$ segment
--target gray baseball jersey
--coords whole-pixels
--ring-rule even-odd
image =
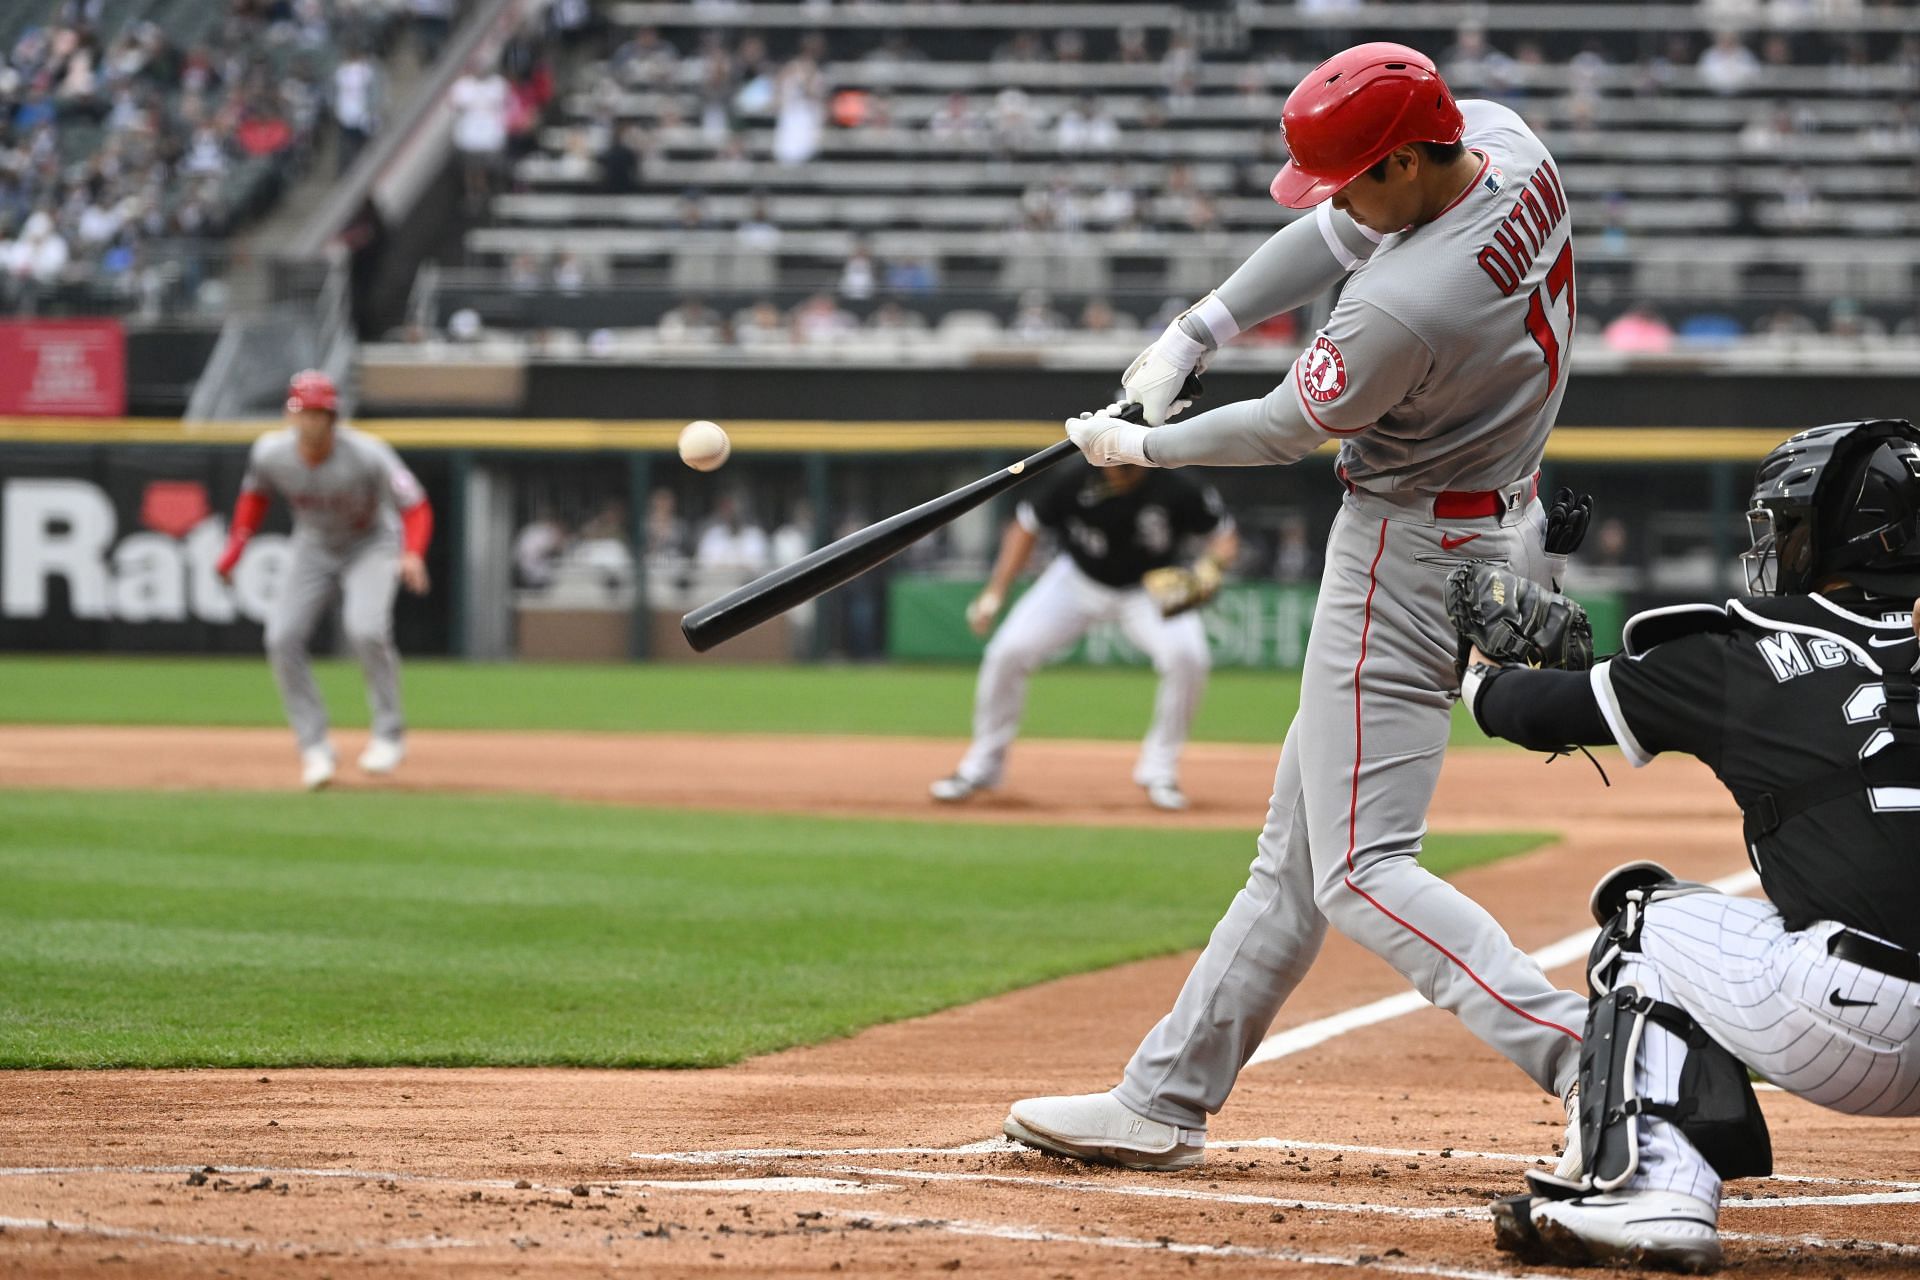
[[[1341,464],[1352,482],[1375,493],[1494,489],[1536,471],[1565,390],[1565,354],[1574,324],[1575,300],[1568,206],[1558,173],[1543,145],[1512,110],[1489,101],[1463,102],[1466,144],[1480,159],[1478,174],[1456,202],[1431,222],[1370,241],[1326,204],[1314,213],[1327,250],[1351,271],[1330,321],[1295,362],[1287,379],[1264,399],[1227,406],[1156,430],[1148,439],[1148,456],[1161,465],[1256,465],[1295,461],[1331,437],[1341,441]]]
[[[1215,294],[1241,328],[1308,300],[1303,290],[1350,274],[1332,317],[1272,393],[1148,431],[1146,453],[1157,465],[1292,463],[1334,438],[1353,486],[1332,529],[1302,676],[1299,710],[1281,751],[1269,813],[1249,879],[1214,932],[1174,1006],[1135,1053],[1114,1096],[1137,1113],[1167,1124],[1200,1130],[1219,1108],[1333,926],[1390,962],[1415,988],[1547,1089],[1564,1092],[1576,1075],[1586,1000],[1554,987],[1485,910],[1419,864],[1427,811],[1448,742],[1456,644],[1444,601],[1446,573],[1470,556],[1545,578],[1544,516],[1531,484],[1562,397],[1574,302],[1568,207],[1550,156],[1514,113],[1491,102],[1461,104],[1477,171],[1458,199],[1432,222],[1374,239],[1328,205],[1282,230]],[[1467,517],[1437,511],[1433,496],[1454,489],[1498,496]]]
[[[313,540],[332,550],[341,551],[377,531],[397,539],[400,526],[398,514],[422,501],[425,495],[419,482],[387,442],[342,425],[335,428],[333,449],[328,458],[317,466],[308,464],[299,453],[296,432],[290,427],[266,434],[254,443],[242,487],[242,493],[268,491],[281,497],[293,508],[295,537]]]
[[[399,685],[399,656],[393,640],[391,620],[400,543],[400,513],[425,500],[423,487],[387,442],[345,426],[335,426],[332,453],[319,465],[310,465],[299,454],[296,432],[289,426],[256,440],[242,484],[242,493],[267,491],[283,497],[294,510],[293,555],[265,627],[264,644],[290,722],[302,750],[326,745],[329,719],[312,671],[307,646],[324,610],[337,593],[341,600],[344,639],[359,658],[366,678],[374,735],[396,741],[404,732]]]

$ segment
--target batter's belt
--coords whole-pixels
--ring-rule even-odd
[[[1496,489],[1480,491],[1445,491],[1435,494],[1414,492],[1382,493],[1366,489],[1355,483],[1341,466],[1337,473],[1348,493],[1359,499],[1393,508],[1403,518],[1430,517],[1433,521],[1494,518],[1506,523],[1527,509],[1537,496],[1539,472]]]

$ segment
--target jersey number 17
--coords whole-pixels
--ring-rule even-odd
[[[1547,367],[1550,394],[1557,388],[1562,366],[1561,356],[1562,342],[1555,332],[1547,313],[1547,302],[1559,302],[1564,293],[1567,313],[1566,340],[1571,340],[1576,311],[1572,246],[1570,240],[1562,249],[1547,272],[1545,283],[1547,298],[1543,301],[1540,287],[1536,286],[1531,292],[1526,323],[1529,333],[1541,350]]]

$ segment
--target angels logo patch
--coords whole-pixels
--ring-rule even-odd
[[[1339,397],[1347,387],[1347,375],[1342,355],[1335,344],[1324,335],[1317,338],[1311,347],[1300,358],[1299,371],[1300,385],[1305,394],[1316,403],[1325,404]]]

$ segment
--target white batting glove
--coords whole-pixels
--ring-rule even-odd
[[[1238,326],[1216,296],[1211,294],[1168,325],[1160,337],[1136,358],[1124,374],[1122,383],[1127,401],[1141,405],[1147,425],[1158,427],[1185,410],[1191,402],[1178,396],[1188,377],[1204,371],[1216,346],[1238,334]],[[1197,322],[1198,327],[1214,336],[1212,345],[1190,336],[1183,321]]]
[[[1116,415],[1123,406],[1116,403],[1101,411],[1089,411],[1065,422],[1068,436],[1082,451],[1089,462],[1102,467],[1121,465],[1155,466],[1144,454],[1148,427],[1122,419]]]

